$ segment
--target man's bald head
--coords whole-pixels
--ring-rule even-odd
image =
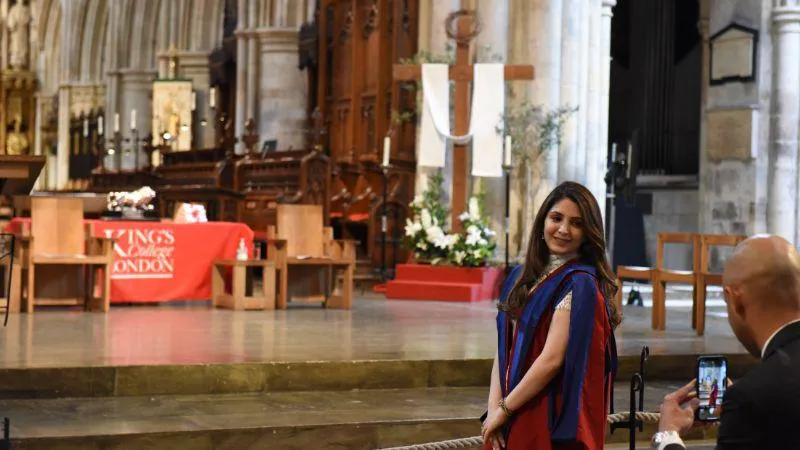
[[[795,248],[785,239],[777,236],[765,235],[756,235],[745,240],[738,245],[733,254],[727,261],[723,276],[723,284],[727,286],[740,286],[743,290],[750,291],[748,297],[757,301],[760,306],[770,308],[774,306],[781,308],[790,308],[800,310],[800,256]]]

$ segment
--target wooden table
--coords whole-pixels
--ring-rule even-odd
[[[274,310],[276,306],[275,283],[275,265],[273,261],[267,260],[244,260],[216,259],[212,269],[212,307],[217,307],[238,310]],[[260,267],[262,272],[262,292],[259,297],[252,292],[253,286],[252,280],[248,276],[248,267]],[[231,293],[227,292],[225,288],[225,273],[228,268],[232,268]],[[247,291],[251,291],[251,295],[247,295]]]

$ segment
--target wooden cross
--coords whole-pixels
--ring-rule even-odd
[[[469,60],[470,42],[480,33],[480,26],[474,11],[460,10],[449,15],[445,22],[448,36],[456,42],[455,64],[449,67],[449,79],[455,81],[454,106],[454,128],[451,134],[458,136],[465,135],[469,130],[469,98],[470,94],[469,83],[473,80],[474,67]],[[467,165],[467,149],[465,145],[454,144],[452,204],[452,228],[456,231],[461,231],[460,222],[458,218],[466,206],[468,170]],[[395,81],[420,81],[422,70],[421,65],[412,65],[394,64],[393,69],[393,77]],[[504,65],[504,80],[534,80],[534,69],[532,65]]]

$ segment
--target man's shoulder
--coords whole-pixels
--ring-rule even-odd
[[[800,402],[795,393],[800,394],[800,345],[790,345],[779,349],[767,359],[758,364],[744,376],[736,381],[731,388],[742,396],[754,406],[768,405],[772,408],[787,402],[799,408]]]

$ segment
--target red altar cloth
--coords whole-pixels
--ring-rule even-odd
[[[215,259],[234,259],[240,239],[244,239],[251,257],[254,232],[246,224],[225,222],[212,222],[193,224],[166,222],[150,222],[86,220],[91,226],[93,236],[115,237],[114,260],[111,273],[111,303],[139,303],[181,300],[208,300],[211,296],[211,267]],[[20,232],[30,219],[14,218],[9,226],[12,232]]]

